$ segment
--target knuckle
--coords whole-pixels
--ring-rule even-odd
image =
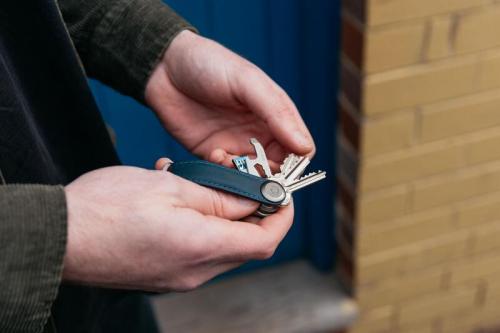
[[[191,262],[196,263],[201,263],[207,261],[209,257],[208,258],[208,254],[210,251],[210,243],[207,241],[200,240],[196,240],[192,243],[194,243],[190,248],[187,255],[186,256]]]
[[[223,196],[220,192],[213,190],[210,191],[211,210],[214,216],[225,216],[225,211],[224,198]]]
[[[277,103],[276,107],[275,108],[275,114],[277,118],[281,119],[284,117],[289,117],[289,110],[287,106],[282,104],[283,103]]]
[[[243,75],[239,77],[242,77],[251,80],[260,80],[261,78],[261,74],[258,68],[254,65],[250,63],[248,63],[243,65],[240,69]]]
[[[258,250],[256,254],[257,259],[262,260],[270,259],[275,253],[275,252],[277,248],[277,244],[275,244],[272,242],[268,242],[268,243],[264,245],[259,249]]]
[[[195,276],[189,275],[182,278],[181,279],[178,287],[178,291],[190,291],[196,289],[202,285],[203,281]]]
[[[197,288],[202,285],[203,281],[192,274],[185,273],[184,275],[178,275],[169,279],[165,280],[160,280],[156,285],[154,289],[155,291],[162,292],[168,291],[183,292],[191,291]]]
[[[261,69],[256,66],[252,64],[247,64],[240,68],[238,77],[241,78],[242,85],[247,87],[250,85],[255,86],[253,85],[263,86],[270,89],[272,88],[272,84],[270,79]]]
[[[293,118],[293,108],[294,107],[289,104],[287,99],[282,97],[278,97],[276,100],[274,109],[275,111],[275,117],[281,120]]]

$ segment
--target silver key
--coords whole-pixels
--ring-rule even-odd
[[[266,177],[279,183],[285,191],[285,198],[278,206],[262,204],[255,214],[262,217],[267,216],[275,212],[279,206],[289,205],[292,193],[307,186],[326,178],[326,172],[322,171],[314,172],[302,177],[301,177],[310,162],[309,158],[292,154],[288,155],[280,166],[280,172],[273,175],[270,170],[265,152],[261,144],[254,138],[249,140],[254,147],[257,157],[253,160],[246,156],[234,158],[233,161],[237,169],[243,172],[252,174],[256,176],[261,176],[255,167],[259,164],[262,168]],[[275,191],[275,189],[270,187],[264,187],[263,195],[273,199],[279,191]]]
[[[285,187],[287,194],[284,200],[281,205],[286,205],[289,203],[292,193],[303,188],[319,181],[326,178],[326,171],[321,171],[311,173],[298,179]]]
[[[294,154],[289,154],[288,156],[283,162],[280,166],[280,173],[275,174],[270,178],[272,179],[279,182],[284,185],[286,181],[286,178],[302,159],[301,158],[301,157]]]
[[[310,160],[307,157],[301,156],[295,164],[289,168],[286,173],[282,175],[283,180],[283,184],[285,187],[289,185],[299,178],[303,173],[304,172],[306,167],[310,164]]]
[[[283,175],[287,174],[292,166],[295,165],[299,158],[300,157],[294,154],[289,154],[287,157],[280,166],[280,173],[274,175],[274,177],[279,177],[282,175]]]
[[[310,161],[307,157],[290,154],[280,167],[281,173],[273,176],[272,179],[278,181],[284,187],[287,194],[284,200],[281,204],[282,206],[289,204],[292,193],[298,190],[323,179],[326,177],[326,172],[320,171],[301,177],[305,169],[310,163]]]
[[[326,172],[324,171],[319,170],[319,171],[311,173],[307,175],[302,177],[286,187],[286,190],[291,193],[292,193],[309,185],[319,181],[325,178],[326,178]]]

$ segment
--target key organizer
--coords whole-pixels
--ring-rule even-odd
[[[235,194],[262,203],[255,214],[262,217],[270,215],[277,211],[279,207],[289,204],[293,192],[324,179],[327,174],[323,171],[314,172],[301,177],[310,161],[307,157],[290,154],[283,162],[280,167],[280,172],[272,175],[264,149],[257,139],[251,137],[250,142],[253,146],[256,153],[256,159],[251,159],[247,156],[241,156],[233,159],[236,170],[205,161],[189,161],[172,163],[167,169],[172,173],[201,185]],[[259,165],[265,173],[263,178],[257,170],[256,165]]]

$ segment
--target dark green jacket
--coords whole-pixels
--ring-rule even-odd
[[[148,77],[172,39],[182,30],[192,27],[158,0],[59,0],[60,12],[54,0],[1,0],[0,5],[0,332],[39,332],[56,328],[60,332],[154,331],[155,326],[146,300],[138,293],[61,284],[62,266],[66,243],[66,206],[63,186],[85,172],[96,168],[120,163],[112,146],[85,80],[80,61],[87,74],[141,101]]]

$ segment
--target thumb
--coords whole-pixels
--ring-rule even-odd
[[[195,210],[205,215],[209,215],[231,220],[240,220],[250,215],[256,211],[259,205],[257,202],[231,194],[201,186],[195,183],[175,175],[171,174],[176,182],[178,206]],[[166,158],[160,158],[155,165],[156,170],[162,170],[170,160]]]
[[[315,145],[311,135],[308,130],[296,107],[285,91],[260,70],[253,68],[245,75],[236,75],[236,82],[234,90],[239,99],[262,119],[265,121],[276,140],[291,152],[301,155],[314,156],[315,152]]]

